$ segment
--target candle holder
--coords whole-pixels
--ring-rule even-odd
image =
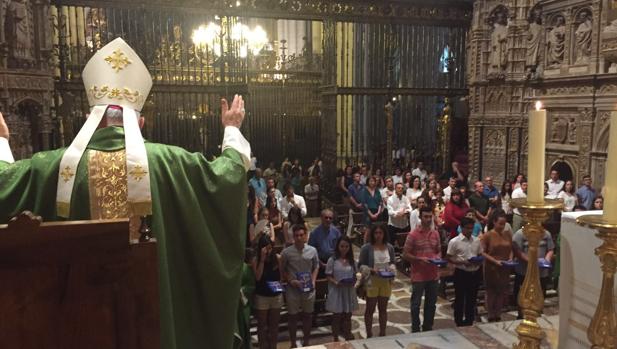
[[[516,329],[519,339],[519,343],[512,346],[515,349],[539,349],[541,341],[545,336],[544,332],[537,322],[537,318],[541,316],[544,303],[544,298],[543,291],[541,287],[539,267],[537,262],[539,243],[543,236],[545,230],[542,225],[550,216],[553,210],[562,209],[563,204],[560,200],[546,199],[542,202],[528,202],[526,198],[512,199],[511,206],[520,210],[525,222],[523,229],[523,233],[528,241],[528,260],[525,278],[519,293],[518,302],[524,318]]]
[[[604,220],[602,215],[584,215],[577,218],[577,224],[599,230],[598,231],[597,237],[603,240],[602,245],[595,249],[595,253],[599,258],[603,274],[601,290],[596,310],[587,331],[587,337],[592,344],[592,348],[615,348],[617,329],[617,316],[615,312],[613,289],[615,273],[617,269],[617,224],[608,222]]]

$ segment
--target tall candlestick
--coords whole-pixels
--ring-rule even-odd
[[[528,132],[528,185],[527,198],[529,202],[543,202],[544,198],[545,155],[546,133],[546,125],[547,117],[546,110],[542,109],[542,104],[538,101],[536,104],[536,110],[529,111]]]
[[[609,148],[608,146],[606,169],[605,175],[604,200],[604,211],[603,216],[605,221],[613,224],[617,224],[617,112],[613,111],[611,114],[610,121]]]

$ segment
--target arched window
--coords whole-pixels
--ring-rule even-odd
[[[448,60],[451,58],[450,49],[448,45],[447,44],[444,48],[442,53],[440,57],[439,71],[443,73],[447,73],[449,72],[448,65]]]

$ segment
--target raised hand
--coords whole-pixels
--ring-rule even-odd
[[[0,137],[2,137],[8,139],[9,139],[9,130],[7,125],[1,112],[0,115]]]
[[[221,117],[223,126],[232,126],[240,128],[244,119],[245,113],[243,97],[236,94],[234,97],[232,104],[230,108],[226,99],[221,99],[221,107],[222,113]]]

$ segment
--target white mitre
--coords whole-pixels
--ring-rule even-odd
[[[144,141],[138,123],[137,111],[141,111],[152,86],[152,79],[145,65],[133,49],[122,38],[117,38],[102,48],[89,60],[82,74],[91,112],[85,123],[63,156],[60,165],[57,192],[57,216],[68,217],[70,213],[70,203],[78,165],[92,136],[100,123],[109,104],[123,107],[123,124],[124,128],[127,169],[129,216],[143,216],[151,214],[152,210],[149,169]]]

